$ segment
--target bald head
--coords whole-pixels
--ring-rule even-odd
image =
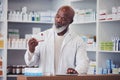
[[[70,24],[73,22],[74,15],[75,13],[73,9],[69,6],[63,6],[59,8],[55,17],[55,24],[56,30],[58,34],[58,35],[62,35],[66,33]]]
[[[58,11],[59,13],[59,11],[63,11],[66,15],[67,16],[72,19],[73,19],[75,13],[72,7],[68,6],[63,6],[59,8]]]

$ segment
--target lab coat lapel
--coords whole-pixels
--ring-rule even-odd
[[[52,57],[51,56],[52,61],[51,65],[52,63],[53,65],[50,66],[53,67],[50,69],[53,69],[53,71],[50,72],[55,72],[54,71],[54,47],[55,45],[54,46],[55,37],[55,33],[56,32],[52,31],[51,42],[51,47],[52,51],[51,49],[52,53],[52,56],[51,54]],[[55,73],[51,73],[53,74]]]
[[[66,45],[72,38],[71,34],[72,33],[68,32],[65,37],[62,44],[61,49],[61,53],[63,50],[63,49]]]
[[[54,36],[55,34],[52,28],[49,32],[47,45],[49,46],[48,52],[49,56],[49,69],[51,74],[54,74],[54,39],[55,41]],[[50,53],[52,54],[49,54]]]

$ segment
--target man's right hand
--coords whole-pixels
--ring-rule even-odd
[[[32,54],[35,50],[35,48],[38,44],[38,42],[35,38],[31,38],[28,43],[29,49],[29,50]]]

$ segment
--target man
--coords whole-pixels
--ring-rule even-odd
[[[82,74],[87,73],[88,65],[89,60],[88,59],[86,52],[86,46],[82,39],[77,35],[69,29],[69,25],[73,22],[74,15],[75,13],[73,9],[69,6],[62,6],[60,9],[59,8],[55,17],[55,25],[53,25],[52,29],[50,29],[41,33],[37,35],[39,37],[44,36],[44,39],[40,41],[39,41],[35,38],[30,39],[28,43],[29,48],[27,50],[25,54],[25,61],[27,65],[34,65],[38,64],[41,69],[43,73],[58,74]]]

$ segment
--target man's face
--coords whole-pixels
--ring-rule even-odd
[[[56,15],[55,18],[55,24],[56,28],[60,28],[65,26],[66,27],[67,25],[68,27],[71,21],[70,17],[69,16],[68,17],[69,13],[68,11],[60,10],[59,10]]]

